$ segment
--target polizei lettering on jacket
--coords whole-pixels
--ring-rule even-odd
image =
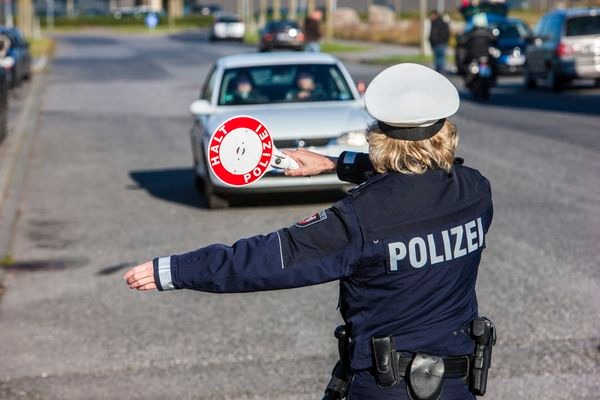
[[[453,260],[464,256],[475,251],[484,245],[484,233],[482,219],[481,217],[461,225],[438,232],[427,234],[423,236],[416,236],[406,241],[402,241],[392,242],[388,244],[389,254],[389,272],[398,271],[400,265],[409,265],[414,268],[421,268],[427,265],[432,265]]]

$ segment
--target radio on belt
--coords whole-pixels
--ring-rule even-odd
[[[208,153],[208,165],[216,177],[222,182],[230,186],[240,187],[248,185],[260,179],[265,173],[274,168],[279,169],[295,169],[299,168],[297,163],[277,149],[267,128],[263,123],[254,117],[242,115],[233,117],[222,123],[214,132],[209,140]]]

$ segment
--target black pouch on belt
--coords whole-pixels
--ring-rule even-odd
[[[395,387],[399,384],[400,378],[397,368],[397,355],[392,335],[386,337],[373,337],[371,340],[372,350],[376,375],[376,382],[378,386],[383,389]]]

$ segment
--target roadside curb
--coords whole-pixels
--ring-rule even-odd
[[[27,173],[27,166],[38,121],[43,94],[47,85],[48,76],[44,72],[32,77],[31,87],[21,109],[14,127],[8,134],[0,148],[0,259],[3,259],[9,255],[14,226],[17,218],[19,202]],[[2,280],[3,271],[0,265],[0,284]]]

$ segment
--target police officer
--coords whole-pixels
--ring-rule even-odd
[[[417,64],[401,64],[386,69],[371,82],[365,95],[366,110],[377,120],[368,127],[369,155],[343,152],[335,164],[330,159],[306,151],[288,152],[302,167],[292,174],[312,174],[335,168],[342,179],[359,183],[344,200],[287,228],[237,241],[231,246],[216,244],[184,254],[160,257],[132,269],[123,276],[131,289],[151,290],[191,289],[212,292],[247,292],[299,287],[340,280],[340,310],[351,338],[349,352],[351,376],[346,392],[349,399],[463,399],[473,398],[465,382],[470,366],[466,356],[474,352],[474,343],[469,333],[469,326],[478,313],[475,285],[479,263],[492,217],[490,183],[477,171],[454,159],[458,138],[456,127],[447,119],[458,110],[459,98],[455,87],[439,73]]]

